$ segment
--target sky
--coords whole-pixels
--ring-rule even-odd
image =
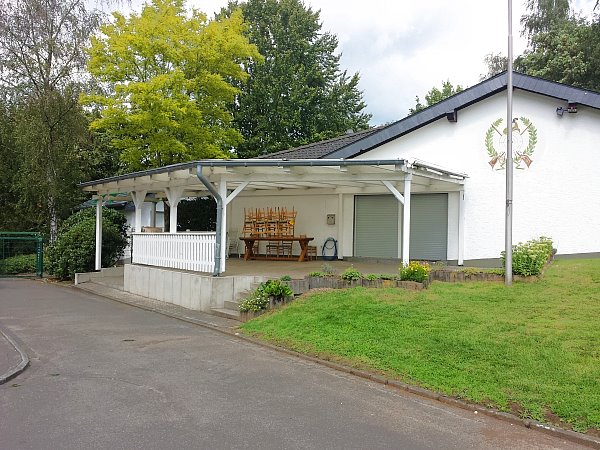
[[[351,74],[357,72],[361,75],[360,85],[368,112],[372,114],[371,126],[402,119],[415,104],[415,96],[422,98],[433,86],[441,87],[442,81],[448,80],[465,88],[478,83],[482,74],[488,73],[483,58],[490,52],[507,54],[508,18],[508,0],[437,0],[415,1],[366,0],[304,0],[304,4],[321,13],[322,30],[335,34],[339,41],[338,51],[342,54],[341,68]],[[515,57],[526,49],[526,41],[520,34],[520,17],[525,13],[524,0],[513,0],[513,28]],[[188,4],[204,12],[210,17],[227,4],[227,0],[188,0]],[[596,0],[572,0],[573,9],[589,14]],[[133,8],[138,9],[142,2],[133,0]]]

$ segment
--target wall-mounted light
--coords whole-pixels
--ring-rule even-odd
[[[568,102],[566,109],[561,106],[557,107],[556,112],[557,115],[562,117],[564,113],[564,112],[573,113],[577,113],[577,108],[578,104],[574,102]]]

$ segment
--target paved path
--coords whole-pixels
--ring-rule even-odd
[[[487,448],[536,449],[574,449],[578,446],[541,433],[416,397],[263,348],[211,330],[138,309],[74,289],[26,280],[0,280],[0,322],[23,342],[31,359],[31,367],[9,383],[0,386],[0,449],[86,448],[135,449],[199,448],[326,449],[400,448],[405,449],[483,449]]]
[[[21,363],[21,359],[20,355],[16,349],[2,333],[0,332],[0,383],[4,382],[6,378],[10,376],[17,366]],[[0,325],[0,330],[2,329],[1,323]]]

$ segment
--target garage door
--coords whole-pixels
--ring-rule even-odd
[[[422,194],[422,195],[411,195],[411,220],[410,259],[421,260],[447,260],[448,218],[448,194]]]
[[[392,195],[378,195],[376,196],[355,196],[355,219],[354,256],[364,257],[398,258],[398,202]]]
[[[365,257],[398,258],[398,214],[399,202],[391,195],[379,195],[377,196],[355,196],[354,256]],[[448,198],[448,194],[420,194],[411,196],[411,224],[410,259],[427,260],[447,260]]]

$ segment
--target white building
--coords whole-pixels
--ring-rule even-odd
[[[500,74],[418,113],[392,124],[269,155],[266,159],[192,162],[82,184],[84,188],[106,198],[118,192],[131,195],[139,209],[150,192],[169,199],[174,215],[179,199],[192,195],[206,195],[208,191],[221,197],[224,205],[219,264],[224,269],[226,234],[237,235],[242,226],[244,209],[285,206],[298,211],[296,233],[312,236],[319,250],[328,237],[338,240],[338,258],[365,257],[441,260],[457,264],[496,265],[504,244],[505,183],[504,161],[506,118],[506,74]],[[515,73],[513,151],[515,156],[513,222],[514,243],[545,235],[551,238],[560,255],[600,255],[600,181],[596,173],[599,148],[600,122],[600,94]],[[138,224],[143,225],[140,208]]]

